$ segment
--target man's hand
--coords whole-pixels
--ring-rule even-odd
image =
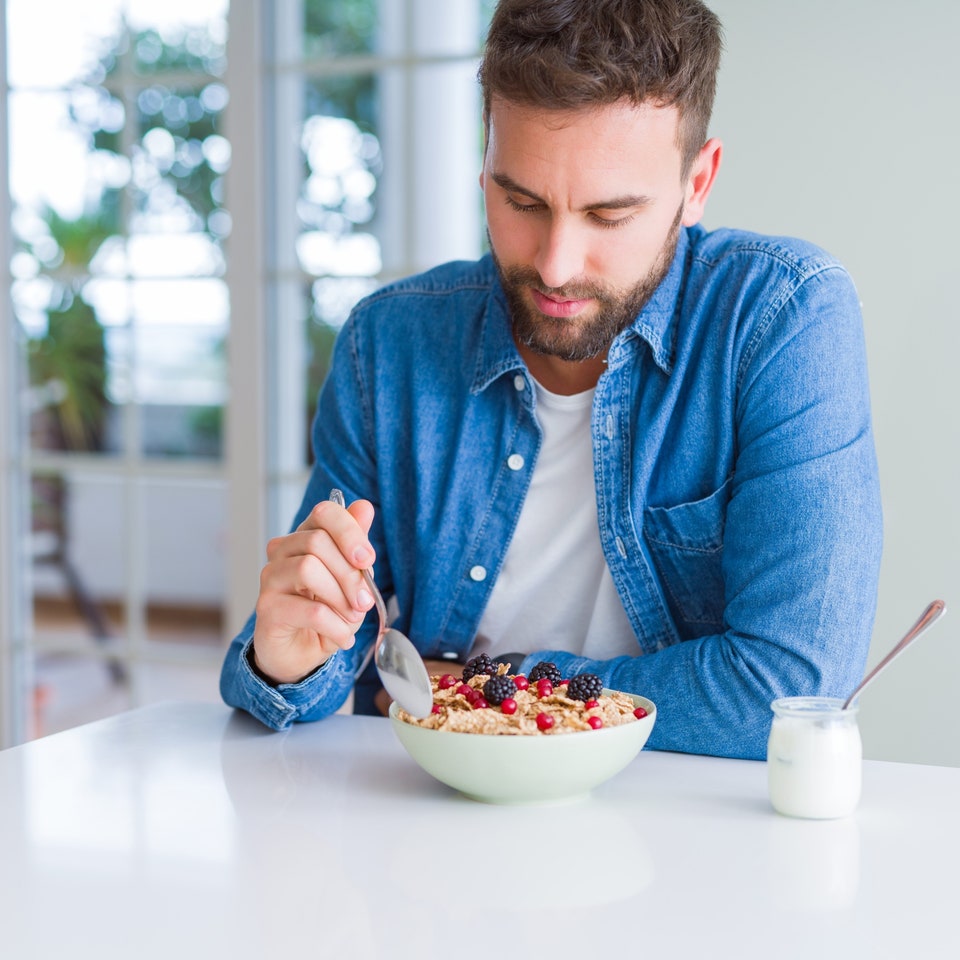
[[[367,589],[360,571],[372,565],[376,555],[366,536],[375,514],[369,501],[359,499],[345,509],[330,501],[319,502],[295,532],[271,540],[267,546],[268,561],[261,573],[253,647],[256,669],[276,683],[297,682],[314,671],[339,649],[351,648],[356,634],[374,600]]]

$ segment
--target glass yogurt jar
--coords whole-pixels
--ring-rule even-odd
[[[842,709],[843,701],[837,698],[819,697],[792,697],[775,700],[771,705],[774,715],[768,742],[767,760],[769,795],[774,809],[788,816],[816,819],[830,819],[848,816],[857,808],[861,792],[862,748],[855,704],[846,710]]]

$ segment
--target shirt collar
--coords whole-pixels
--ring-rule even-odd
[[[687,273],[688,257],[691,247],[687,227],[679,231],[675,253],[668,272],[632,324],[615,339],[608,353],[608,368],[612,368],[628,359],[633,354],[632,343],[639,338],[649,345],[653,359],[666,375],[670,375],[673,370],[678,312],[684,279]]]
[[[688,228],[683,228],[679,234],[676,250],[670,268],[650,299],[631,324],[614,341],[608,354],[608,366],[612,368],[625,362],[633,353],[633,342],[640,338],[648,344],[654,361],[669,376],[673,367],[677,312],[689,249]],[[514,343],[506,297],[489,253],[484,259],[488,262],[492,277],[481,337],[481,345],[474,377],[470,388],[472,393],[480,392],[504,373],[525,369],[525,365]]]
[[[480,347],[474,376],[470,387],[471,393],[479,393],[503,374],[518,370],[525,370],[525,365],[516,347],[512,334],[511,323],[505,294],[491,256],[487,254],[483,259],[491,275],[491,284],[482,326]]]

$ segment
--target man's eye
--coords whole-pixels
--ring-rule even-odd
[[[529,213],[540,209],[541,205],[538,203],[531,203],[525,204],[519,202],[508,196],[505,199],[508,206],[515,211]]]
[[[625,226],[633,220],[634,216],[633,214],[617,218],[611,219],[598,216],[596,213],[592,213],[591,217],[595,225],[607,229],[611,229]]]

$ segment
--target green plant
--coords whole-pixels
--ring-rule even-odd
[[[50,427],[55,434],[51,439],[54,446],[72,450],[98,450],[102,444],[106,405],[106,353],[103,330],[92,308],[73,290],[68,288],[63,291],[60,302],[48,309],[48,328],[43,336],[32,338],[28,344],[28,365],[31,385],[44,388],[51,401],[48,409],[53,415]]]

